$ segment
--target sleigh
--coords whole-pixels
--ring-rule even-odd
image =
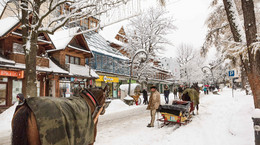
[[[162,118],[158,119],[158,121],[163,122],[162,128],[165,125],[174,124],[185,125],[191,121],[191,112],[194,110],[193,103],[189,101],[173,101],[172,105],[160,105],[158,109],[158,110],[161,114]]]

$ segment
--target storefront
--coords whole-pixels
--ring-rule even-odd
[[[24,71],[20,71],[4,70],[0,69],[0,103],[0,107],[6,107],[10,106],[16,102],[16,96],[18,93],[22,93],[22,87],[24,75]]]
[[[98,80],[97,78],[95,81],[95,85],[96,87],[100,87],[104,88],[107,84],[109,87],[109,97],[112,98],[118,98],[119,81],[119,78],[117,77],[108,76],[104,76],[100,75]]]

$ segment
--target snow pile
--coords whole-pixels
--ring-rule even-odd
[[[123,99],[125,100],[135,100],[133,98],[128,95],[126,95],[128,96]]]
[[[110,104],[106,110],[105,116],[107,114],[109,114],[119,112],[124,111],[129,109],[137,107],[135,105],[131,106],[128,105],[123,102],[122,100],[116,99],[117,100],[112,100]]]
[[[15,111],[16,107],[18,104],[18,103],[17,101],[14,105],[2,113],[0,115],[0,136],[1,134],[0,138],[3,134],[5,136],[10,135],[11,131],[11,123],[13,115]]]

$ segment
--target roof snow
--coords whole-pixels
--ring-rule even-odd
[[[128,58],[122,55],[119,51],[114,48],[112,48],[106,40],[99,34],[95,32],[88,32],[90,33],[85,33],[84,35],[90,49],[92,51],[106,55],[117,58],[125,60],[128,60]]]
[[[7,3],[10,1],[8,0],[0,0],[0,17],[4,11],[5,8]]]
[[[126,45],[123,42],[119,41],[116,39],[115,38],[117,34],[120,35],[119,32],[122,27],[125,28],[126,28],[127,24],[128,26],[129,20],[125,20],[121,22],[120,22],[104,27],[103,29],[99,31],[99,34],[103,37],[108,41],[114,43],[118,45],[122,46]]]
[[[52,69],[54,73],[58,73],[69,74],[69,72],[64,70],[58,66],[50,59],[49,60],[49,68]]]
[[[79,27],[76,27],[68,29],[55,32],[53,35],[49,35],[49,36],[53,43],[56,49],[57,50],[61,50],[66,48],[69,43],[73,38],[79,29]]]
[[[6,17],[8,18],[1,19],[0,22],[1,29],[0,30],[0,37],[1,37],[5,34],[12,28],[19,23],[19,19],[16,17]]]
[[[89,72],[89,67],[88,65],[82,66],[80,65],[70,64],[70,73],[74,75],[84,76],[86,77],[90,77],[99,78],[99,74],[98,76],[95,71],[92,69],[90,69],[90,75]]]
[[[11,64],[15,64],[15,61],[9,60],[2,57],[0,57],[0,64],[3,63]]]

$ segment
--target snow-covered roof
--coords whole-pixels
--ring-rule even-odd
[[[61,68],[57,65],[50,59],[49,60],[49,68],[52,69],[53,72],[56,73],[69,74],[69,72]]]
[[[1,19],[0,22],[0,28],[1,26],[0,33],[0,37],[1,37],[5,34],[12,28],[19,23],[19,19],[16,17],[6,17],[8,18]]]
[[[116,40],[115,38],[118,33],[122,27],[124,28],[128,25],[129,21],[130,20],[125,20],[117,23],[111,24],[113,25],[106,26],[99,31],[99,34],[107,40],[111,42],[115,41]]]
[[[15,61],[6,59],[0,56],[0,64],[3,63],[11,64],[15,64]]]
[[[70,67],[70,74],[75,75],[83,76],[86,77],[90,77],[99,78],[99,74],[98,76],[95,71],[92,69],[90,69],[90,75],[89,72],[89,67],[88,65],[82,66],[81,65],[69,64],[70,65],[69,69]]]
[[[8,0],[0,0],[0,17],[4,11],[5,8],[7,3],[10,1]]]
[[[66,48],[69,43],[73,38],[75,36],[72,34],[76,34],[76,32],[81,28],[77,27],[72,28],[68,29],[55,32],[53,35],[49,35],[49,36],[53,43],[56,49],[57,50],[61,50]]]
[[[128,58],[123,55],[117,50],[109,45],[109,43],[99,34],[95,32],[90,32],[85,34],[84,35],[86,40],[91,51],[99,53],[113,57],[121,59],[128,60]]]
[[[4,67],[17,69],[21,69],[25,70],[26,66],[25,68],[25,64],[17,63],[13,64],[15,65],[7,64],[0,64],[0,67]],[[36,70],[42,72],[52,72],[52,69],[51,69],[47,67],[36,66]]]

